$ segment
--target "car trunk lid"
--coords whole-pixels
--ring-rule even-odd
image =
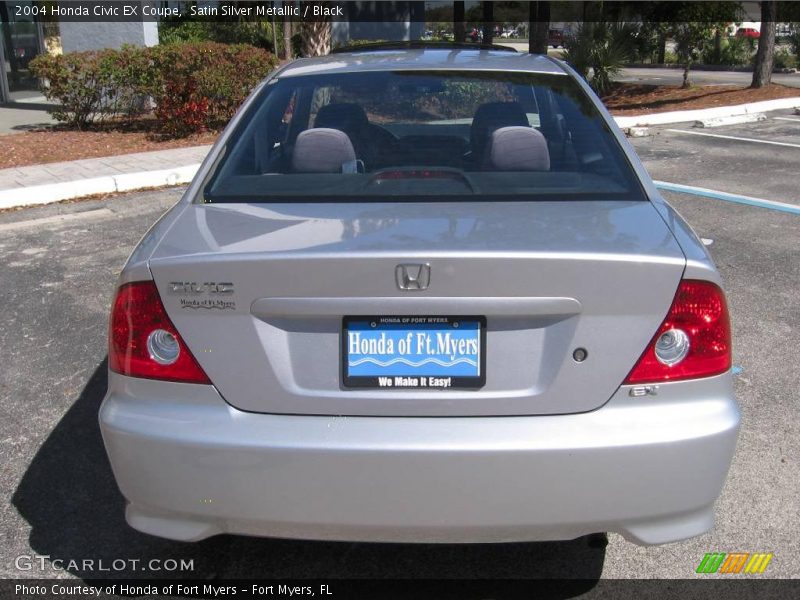
[[[623,381],[667,313],[686,261],[667,226],[649,202],[501,202],[188,205],[152,254],[150,268],[167,311],[187,344],[222,396],[237,409],[268,413],[409,416],[525,415],[573,413],[595,409],[606,402]],[[367,389],[343,386],[343,318],[350,317],[478,317],[485,321],[485,383],[469,389]],[[428,289],[399,290],[397,265],[429,265]],[[585,361],[574,360],[576,349],[586,350]]]

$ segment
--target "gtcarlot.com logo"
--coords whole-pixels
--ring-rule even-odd
[[[52,558],[48,555],[27,554],[17,556],[14,563],[17,570],[22,571],[52,571],[114,572],[135,571],[170,572],[194,571],[194,559],[155,558],[151,559],[129,558],[104,559],[92,558],[68,559]]]
[[[734,574],[744,573],[759,574],[764,572],[773,557],[773,553],[728,553],[719,552],[715,553],[706,553],[696,570],[697,573],[702,573],[706,574],[711,573]]]

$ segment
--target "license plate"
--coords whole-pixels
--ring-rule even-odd
[[[485,317],[441,317],[407,316],[359,317],[344,317],[342,339],[342,374],[344,387],[393,389],[430,389],[479,388],[485,385]]]

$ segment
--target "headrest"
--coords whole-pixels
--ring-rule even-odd
[[[356,161],[355,151],[349,137],[343,132],[337,129],[321,128],[316,128],[303,131],[297,137],[292,155],[292,170],[296,172],[317,173],[341,173],[347,171]]]
[[[485,151],[491,133],[498,128],[509,126],[529,126],[527,116],[521,105],[516,102],[493,102],[480,105],[476,111],[473,120],[470,133],[471,149],[479,160]]]
[[[358,105],[350,103],[334,103],[322,107],[318,112],[314,121],[314,128],[331,128],[345,130],[351,130],[366,127],[369,123],[365,111]]]
[[[536,129],[529,127],[512,126],[500,128],[494,131],[491,136],[486,157],[486,166],[489,170],[508,171],[548,171],[550,167],[550,160],[548,147],[544,135]]]

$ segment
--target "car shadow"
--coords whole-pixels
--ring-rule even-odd
[[[160,577],[204,579],[365,579],[436,580],[480,579],[483,594],[487,585],[543,579],[575,579],[570,585],[555,586],[548,597],[571,597],[590,590],[601,576],[605,553],[604,536],[561,542],[467,545],[342,543],[253,538],[223,535],[193,544],[170,541],[139,533],[128,526],[124,519],[124,501],[115,482],[103,445],[96,415],[107,387],[107,361],[100,363],[77,400],[53,430],[30,463],[11,501],[31,527],[29,546],[37,555],[46,555],[78,578],[156,578]],[[193,569],[180,572],[169,572],[147,569],[151,559],[192,561]],[[449,597],[439,588],[435,597]],[[421,597],[418,589],[407,597]],[[40,576],[54,576],[54,570]]]

